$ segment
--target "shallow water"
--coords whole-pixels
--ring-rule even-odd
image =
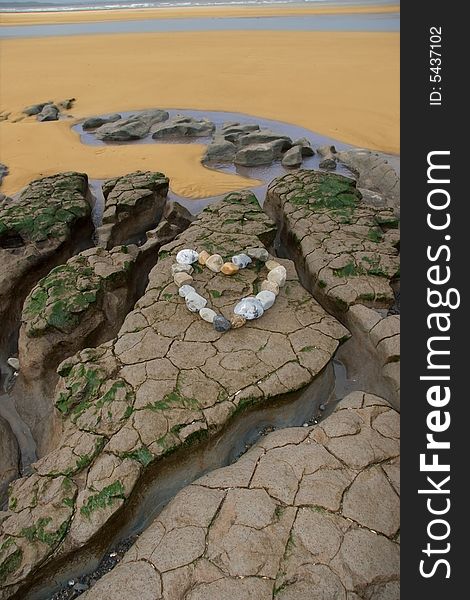
[[[363,14],[311,15],[272,17],[231,17],[160,19],[148,19],[129,21],[109,21],[84,23],[13,26],[7,26],[0,28],[0,38],[7,38],[58,36],[100,34],[127,33],[215,31],[234,31],[238,30],[261,31],[277,30],[298,31],[370,31],[388,32],[399,30],[400,20],[398,12],[386,14]]]
[[[334,145],[338,151],[354,148],[352,146],[296,125],[252,115],[241,113],[217,111],[205,111],[189,109],[167,109],[171,119],[180,114],[200,119],[204,117],[215,123],[217,130],[221,127],[224,122],[238,122],[242,124],[255,123],[261,127],[289,137],[294,140],[305,137],[311,142],[313,148],[326,145]],[[254,167],[243,167],[228,163],[209,163],[203,167],[263,181],[261,185],[250,188],[256,196],[261,206],[263,205],[268,185],[274,179],[293,170],[282,166],[281,161],[277,160],[273,164]],[[119,142],[111,144],[99,140],[89,131],[84,131],[80,123],[71,128],[80,136],[81,143],[100,146],[130,144],[186,144],[190,143],[207,144],[211,141],[211,137],[185,137],[169,140],[153,140],[150,134],[143,139],[129,142]],[[172,192],[170,183],[170,191],[167,198],[179,202],[194,214],[201,212],[206,206],[226,196],[225,194],[198,199],[186,198]],[[92,179],[90,185],[94,199],[93,219],[96,226],[100,226],[104,203],[101,187],[104,180]],[[319,169],[319,162],[323,159],[316,153],[313,157],[304,157],[302,168],[311,169]],[[399,173],[399,156],[382,154]],[[344,165],[338,164],[334,172],[351,177],[353,175]],[[125,111],[119,113],[124,118],[143,111]],[[95,116],[108,116],[104,114]]]

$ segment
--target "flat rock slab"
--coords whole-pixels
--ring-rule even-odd
[[[217,600],[228,598],[266,600],[349,600],[353,598],[383,598],[399,600],[399,543],[396,538],[399,527],[399,416],[382,398],[361,392],[354,392],[341,401],[331,416],[317,426],[279,430],[263,438],[233,465],[212,472],[182,490],[167,506],[127,553],[122,562],[84,594],[83,600],[104,600],[119,596],[130,597],[137,588],[141,597],[156,600]]]
[[[254,195],[247,192],[230,194],[222,201],[208,207],[179,238],[162,249],[159,261],[151,272],[146,292],[126,319],[116,338],[94,349],[87,349],[62,363],[56,401],[63,414],[65,430],[58,448],[35,464],[36,475],[12,483],[10,498],[14,498],[34,479],[40,487],[61,477],[73,482],[76,492],[70,500],[70,518],[52,545],[41,545],[41,556],[32,556],[26,551],[30,543],[24,532],[23,522],[33,523],[56,502],[54,495],[35,491],[34,502],[24,491],[21,504],[9,504],[13,514],[4,521],[0,546],[14,536],[14,545],[22,552],[3,580],[9,585],[19,582],[45,558],[61,546],[70,552],[88,542],[123,505],[146,466],[180,446],[214,435],[241,409],[304,387],[313,381],[332,358],[341,340],[348,337],[347,329],[324,311],[299,283],[293,263],[281,260],[287,270],[287,282],[272,308],[258,320],[224,334],[219,333],[197,315],[188,311],[173,282],[171,267],[179,250],[186,248],[217,253],[228,258],[246,248],[271,243],[275,235],[275,225],[261,210]],[[267,273],[263,263],[256,263],[229,278],[205,269],[194,273],[196,287],[218,312],[227,316],[240,298],[258,290]],[[199,531],[191,531],[200,544],[205,545]]]
[[[264,210],[282,226],[281,238],[284,244],[292,251],[298,268],[304,273],[307,285],[324,306],[339,316],[357,303],[376,308],[389,308],[395,300],[390,282],[399,275],[398,236],[398,221],[390,209],[379,209],[363,204],[354,180],[340,175],[307,170],[301,170],[276,179],[269,185]]]
[[[96,233],[99,245],[109,248],[125,243],[155,227],[160,220],[165,206],[168,190],[169,180],[164,174],[157,172],[144,172],[139,171],[108,180],[104,183],[102,189],[105,201],[102,221],[102,225],[98,227]]]

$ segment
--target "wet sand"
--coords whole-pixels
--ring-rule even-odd
[[[226,31],[222,32],[201,32],[97,35],[3,40],[0,53],[0,108],[17,114],[23,107],[37,102],[75,97],[77,101],[71,113],[76,119],[98,114],[154,108],[179,108],[241,112],[295,124],[353,145],[394,153],[399,153],[399,33],[260,31]],[[87,172],[91,178],[101,179],[138,169],[163,170],[173,181],[173,192],[193,198],[202,198],[246,187],[251,180],[206,169],[198,162],[204,150],[200,145],[151,145],[92,147],[83,145],[69,128],[73,120],[39,124],[32,118],[15,123],[6,121],[0,123],[0,161],[9,166],[10,174],[4,181],[1,192],[13,194],[35,177],[72,169]]]
[[[362,14],[366,13],[381,14],[400,12],[399,3],[390,5],[362,6],[262,6],[236,6],[188,7],[102,10],[68,12],[26,13],[0,13],[0,26],[43,24],[78,23],[101,21],[108,21],[154,19],[194,18],[215,17],[258,17],[308,15],[335,14]]]

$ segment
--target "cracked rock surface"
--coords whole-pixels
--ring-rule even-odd
[[[382,398],[363,392],[353,392],[340,401],[332,415],[316,426],[278,430],[268,435],[232,465],[209,473],[180,491],[127,553],[121,563],[82,596],[84,600],[106,600],[117,596],[150,600],[219,600],[225,598],[268,600],[399,600],[399,416]]]
[[[50,422],[53,406],[51,396],[58,377],[55,371],[60,362],[92,342],[100,343],[113,337],[134,303],[134,284],[136,261],[140,250],[135,246],[119,246],[110,251],[97,247],[86,250],[71,258],[64,264],[53,269],[45,278],[41,279],[26,299],[23,309],[19,341],[20,373],[13,392],[17,409],[30,428],[36,441],[40,456],[53,442],[54,425]]]
[[[102,188],[105,201],[102,224],[96,231],[98,245],[109,248],[131,241],[136,237],[155,227],[161,218],[165,205],[168,191],[169,179],[160,172],[137,172],[108,180],[103,184]]]
[[[281,242],[293,253],[297,267],[304,277],[306,286],[325,307],[340,318],[352,305],[361,304],[375,308],[389,308],[396,300],[390,283],[399,275],[398,234],[398,221],[391,209],[378,209],[361,202],[361,195],[354,180],[340,175],[306,170],[301,170],[278,178],[269,185],[264,208],[281,226]]]
[[[0,571],[6,599],[42,561],[56,552],[54,559],[87,543],[125,503],[146,466],[179,447],[216,434],[243,406],[257,404],[309,385],[329,362],[348,332],[335,318],[327,314],[300,284],[292,261],[280,260],[287,270],[287,280],[274,305],[262,318],[222,335],[187,309],[173,281],[171,267],[179,250],[187,248],[221,254],[226,259],[246,248],[271,244],[275,235],[275,224],[261,211],[253,193],[233,193],[218,203],[208,206],[179,238],[162,248],[157,265],[151,271],[146,292],[126,318],[116,338],[95,348],[83,350],[59,365],[60,380],[56,391],[56,406],[62,414],[64,431],[57,448],[33,465],[35,473],[11,484],[9,510],[2,518],[0,544]],[[241,297],[257,292],[266,275],[263,263],[256,263],[230,277],[197,268],[194,277],[196,287],[217,311],[227,316]],[[195,525],[171,535],[173,549],[182,544],[186,565],[197,559],[194,548],[205,549],[203,525]],[[272,527],[288,533],[296,509],[289,508]],[[254,576],[241,584],[263,593],[269,583]],[[275,577],[275,559],[255,568],[270,578]],[[172,552],[162,557],[162,569],[173,569]],[[34,534],[25,530],[35,522]],[[207,585],[219,586],[211,580]]]
[[[13,201],[8,199],[0,202],[0,260],[2,267],[0,271],[0,317],[2,321],[2,330],[0,334],[0,346],[2,354],[9,351],[11,329],[15,328],[26,296],[39,279],[45,275],[52,267],[65,261],[77,250],[77,246],[85,247],[91,236],[92,231],[91,210],[86,198],[87,186],[87,175],[79,173],[64,173],[34,181],[26,187],[17,200]]]

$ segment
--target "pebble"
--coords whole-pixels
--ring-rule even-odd
[[[278,284],[272,281],[266,280],[264,280],[261,284],[261,290],[264,291],[269,291],[273,292],[276,296],[279,294],[280,289]]]
[[[175,274],[173,278],[175,284],[179,287],[183,285],[188,284],[193,281],[193,280],[192,276],[187,273],[183,272],[175,273]]]
[[[199,314],[202,319],[207,322],[212,323],[217,315],[217,313],[213,310],[209,308],[203,308],[199,310]]]
[[[280,287],[284,285],[286,281],[286,274],[287,276],[286,270],[283,266],[279,266],[269,272],[267,276],[268,280],[275,283]]]
[[[269,254],[265,248],[247,248],[246,253],[250,258],[259,260],[263,262],[265,262],[269,260]]]
[[[207,300],[196,292],[189,292],[185,297],[186,305],[188,309],[192,312],[198,312],[207,305]]]
[[[234,311],[235,314],[241,316],[247,320],[251,320],[259,318],[263,315],[264,311],[262,304],[257,298],[253,297],[244,298],[235,306]]]
[[[231,322],[223,316],[221,315],[216,315],[213,322],[214,329],[219,332],[224,332],[228,331],[231,327]]]
[[[212,254],[206,261],[206,265],[211,271],[216,272],[220,272],[221,269],[224,263],[223,259],[221,256],[217,254]]]
[[[203,266],[206,264],[207,260],[210,256],[210,254],[206,251],[204,250],[199,253],[199,255],[198,260],[199,264]]]
[[[182,264],[192,264],[198,260],[198,253],[191,249],[183,249],[177,253],[176,258],[177,263]]]
[[[9,357],[7,361],[8,365],[16,371],[19,371],[20,367],[19,359],[15,357]]]
[[[234,255],[232,258],[232,263],[233,263],[240,269],[246,268],[251,262],[252,264],[252,259],[246,254],[244,253],[240,253],[242,254]]]
[[[182,264],[176,263],[172,265],[171,269],[172,275],[183,272],[188,274],[191,275],[193,271],[193,267],[191,265],[187,264]]]
[[[273,260],[269,260],[266,262],[266,266],[269,271],[277,267],[282,266],[279,262]]]
[[[232,262],[225,262],[220,270],[223,274],[231,276],[239,271],[239,267]]]
[[[273,306],[274,302],[275,302],[276,296],[273,292],[265,290],[263,290],[256,295],[256,297],[261,303],[265,311]]]
[[[196,292],[195,288],[193,286],[187,285],[182,285],[179,289],[179,295],[184,298],[185,297],[190,293],[192,292]]]
[[[232,328],[235,329],[239,328],[246,324],[246,319],[243,317],[239,315],[233,315],[230,320]]]

